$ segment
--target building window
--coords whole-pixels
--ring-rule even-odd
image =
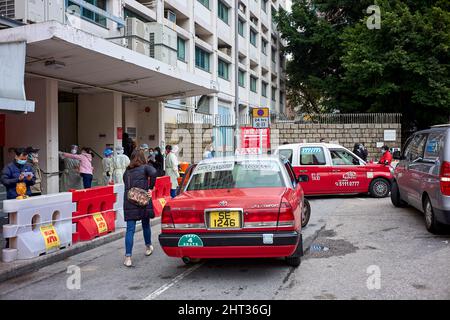
[[[238,75],[238,82],[239,86],[245,88],[245,72],[241,70],[239,70]]]
[[[268,42],[262,38],[261,37],[262,42],[261,40],[261,50],[264,55],[267,55],[267,48]]]
[[[250,77],[250,89],[251,91],[256,93],[257,91],[257,79],[255,77],[251,76]]]
[[[276,49],[273,49],[273,47],[271,53],[271,58],[273,63],[276,63]]]
[[[263,11],[267,13],[267,6],[268,0],[261,0],[261,7]]]
[[[196,47],[195,50],[195,63],[196,67],[204,70],[208,72],[210,71],[210,53],[209,53],[198,47]]]
[[[229,16],[229,9],[223,2],[219,0],[218,3],[218,17],[223,21],[228,24]]]
[[[250,42],[253,46],[257,47],[257,33],[252,29],[250,29]]]
[[[150,20],[126,8],[124,8],[123,15],[124,13],[124,18],[136,18],[146,23],[151,21]]]
[[[183,39],[179,37],[177,39],[177,55],[178,59],[184,62],[186,61],[186,41]]]
[[[267,90],[268,84],[262,81],[261,92],[261,93],[263,97],[267,97]]]
[[[220,59],[218,59],[218,75],[221,79],[222,78],[226,80],[229,80],[229,64],[226,62]]]
[[[245,38],[245,22],[240,19],[238,21],[238,31],[239,35],[240,35]]]
[[[272,96],[272,101],[276,101],[276,88],[274,87],[272,87],[272,93],[271,98]]]
[[[95,13],[83,7],[81,7],[81,17],[104,27],[108,26],[107,25],[106,17],[103,16]],[[106,0],[85,0],[86,2],[106,11]],[[74,3],[69,0],[67,3],[68,7],[73,6],[79,7],[80,6]]]
[[[209,9],[210,8],[209,4],[209,0],[196,0],[199,2],[207,8]]]
[[[280,91],[279,96],[280,100],[280,104],[283,105],[284,97],[284,95],[282,91]]]
[[[246,6],[241,2],[240,1],[238,7],[240,11],[244,14],[246,13]]]

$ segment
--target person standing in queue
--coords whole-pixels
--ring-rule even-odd
[[[166,173],[170,178],[171,182],[171,187],[170,194],[173,199],[176,195],[176,191],[178,187],[178,180],[177,180],[179,176],[178,165],[178,161],[177,157],[173,151],[172,153],[172,149],[173,149],[171,145],[167,145],[165,149],[166,151],[165,167]]]
[[[379,164],[390,165],[393,159],[393,157],[389,150],[389,147],[386,145],[384,145],[381,149],[382,156],[379,161]]]
[[[94,156],[93,151],[87,147],[83,147],[80,154],[76,154],[60,152],[60,155],[67,158],[75,159],[80,161],[80,167],[79,171],[83,181],[83,187],[86,189],[91,188],[92,184],[93,176],[93,171],[92,160]]]
[[[124,265],[128,267],[132,267],[132,259],[131,261],[134,238],[136,222],[140,220],[142,223],[142,227],[146,248],[145,255],[150,256],[154,250],[151,240],[151,234],[150,219],[154,217],[153,207],[151,201],[144,207],[139,206],[128,200],[128,191],[133,188],[139,188],[148,191],[151,197],[151,189],[153,189],[155,180],[157,176],[157,172],[152,166],[148,165],[142,150],[135,150],[132,154],[131,162],[124,174],[123,178],[125,186],[124,199],[124,215],[126,223],[127,223],[125,241],[125,258]]]
[[[38,196],[42,194],[42,185],[41,187],[43,173],[39,166],[38,154],[39,150],[40,149],[35,149],[30,146],[26,148],[26,152],[28,153],[28,164],[33,168],[35,175],[36,179],[35,180],[35,184],[30,187],[31,191],[31,196]]]
[[[63,161],[64,165],[64,170],[62,174],[60,184],[60,188],[61,192],[66,192],[71,189],[79,190],[83,188],[82,179],[80,175],[80,161],[76,159],[65,157],[62,155],[65,153],[60,153],[60,157]],[[70,154],[78,154],[78,145],[71,145]]]
[[[123,182],[123,176],[127,167],[130,165],[130,161],[129,157],[125,154],[124,153],[124,148],[121,146],[117,146],[116,149],[116,154],[113,159],[113,175],[114,183],[117,184],[122,184]]]
[[[104,151],[104,158],[102,159],[103,173],[103,182],[105,186],[109,185],[113,180],[113,173],[114,169],[113,164],[113,150],[110,148],[106,148]]]
[[[165,175],[164,168],[164,159],[160,148],[159,147],[155,147],[154,152],[154,158],[155,158],[154,162],[150,162],[157,171],[158,176],[163,176]]]
[[[15,155],[15,159],[10,163],[3,168],[1,176],[1,182],[6,188],[6,193],[7,199],[16,199],[19,195],[17,191],[18,188],[24,188],[24,195],[28,196],[32,196],[31,188],[35,183],[36,179],[34,170],[31,165],[27,162],[28,154],[25,148],[15,148],[14,151]]]

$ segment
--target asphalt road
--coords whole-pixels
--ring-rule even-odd
[[[450,299],[450,234],[435,236],[426,231],[421,214],[411,208],[397,209],[392,206],[389,199],[375,199],[360,196],[320,198],[311,200],[312,214],[310,224],[304,230],[304,238],[314,239],[298,269],[287,267],[282,259],[243,259],[204,261],[193,266],[185,266],[181,260],[166,257],[160,248],[157,239],[160,225],[151,228],[155,252],[151,257],[144,257],[144,246],[141,232],[135,235],[134,267],[128,269],[122,265],[124,249],[123,239],[102,246],[74,256],[35,272],[0,284],[0,299],[215,299],[225,300],[240,299]],[[80,267],[80,289],[68,289],[67,282],[71,283],[71,265]]]

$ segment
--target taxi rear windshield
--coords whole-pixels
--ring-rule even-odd
[[[200,164],[196,167],[192,177],[185,191],[220,189],[247,188],[282,187],[285,187],[282,173],[279,164],[274,161],[247,161],[235,162],[217,163],[210,163]]]

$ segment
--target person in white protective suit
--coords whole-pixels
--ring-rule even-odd
[[[173,146],[169,145],[166,145],[166,157],[165,161],[166,175],[170,176],[171,183],[171,187],[170,194],[173,199],[176,195],[176,190],[178,187],[178,180],[177,182],[178,177],[180,177],[178,169],[178,163],[179,165],[178,159],[176,154],[178,151],[178,146],[171,147]]]
[[[106,148],[104,151],[104,158],[102,159],[103,173],[103,184],[106,186],[113,182],[113,173],[114,169],[113,164],[113,150],[110,148]]]
[[[116,154],[113,159],[113,175],[114,183],[116,184],[123,183],[123,175],[126,169],[129,165],[130,164],[130,160],[128,156],[124,154],[124,149],[122,146],[118,146],[117,148],[116,146]]]

